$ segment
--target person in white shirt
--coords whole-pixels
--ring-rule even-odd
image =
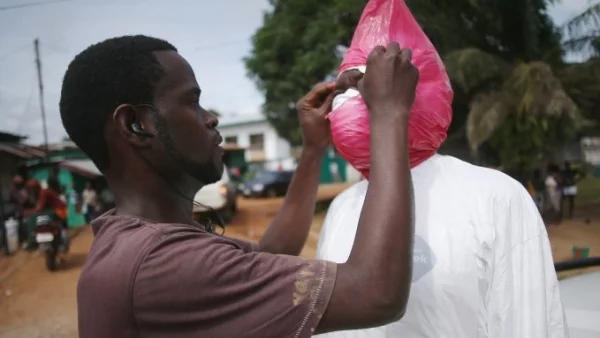
[[[555,165],[549,165],[547,171],[547,175],[545,180],[546,194],[547,199],[549,203],[549,210],[556,221],[560,222],[561,207],[562,207],[561,203],[562,197],[560,186],[559,175],[559,168]]]
[[[96,211],[98,207],[98,195],[91,182],[87,182],[85,188],[82,193],[82,197],[84,206],[84,213],[86,220],[88,223],[92,221],[95,215]]]
[[[320,336],[324,338],[392,338],[564,338],[569,336],[562,305],[548,235],[535,203],[521,184],[499,171],[475,166],[452,157],[437,154],[412,169],[415,198],[415,230],[412,286],[406,314],[400,321],[374,329],[338,332]],[[335,198],[327,214],[318,245],[317,258],[341,263],[345,262],[351,250],[369,182],[365,180],[355,184]]]

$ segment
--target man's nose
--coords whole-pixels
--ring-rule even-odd
[[[208,112],[208,116],[206,120],[206,124],[208,128],[213,129],[217,127],[219,123],[219,121],[217,117],[213,114],[210,112]]]

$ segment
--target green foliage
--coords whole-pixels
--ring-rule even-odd
[[[600,125],[600,58],[592,58],[585,62],[573,64],[566,67],[559,72],[559,76],[568,95],[575,101],[584,117],[596,124],[596,126]]]
[[[550,116],[518,115],[510,115],[497,129],[489,141],[490,148],[493,153],[492,157],[498,160],[502,165],[504,169],[510,172],[523,174],[526,176],[530,173],[537,167],[542,156],[552,151],[561,144],[561,140],[569,139],[574,136],[573,131],[575,130],[574,121],[570,118]]]
[[[280,135],[296,145],[301,144],[301,136],[295,112],[295,102],[307,92],[314,84],[334,75],[341,58],[338,47],[348,45],[365,1],[351,1],[345,0],[329,1],[305,0],[271,0],[274,10],[265,14],[263,26],[253,36],[253,49],[250,56],[245,59],[246,66],[251,77],[265,96],[264,114]]]

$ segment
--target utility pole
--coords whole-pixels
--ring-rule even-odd
[[[36,58],[36,63],[38,79],[39,90],[40,104],[43,126],[44,146],[46,157],[48,156],[48,140],[46,118],[44,101],[43,90],[43,84],[41,68],[41,64],[39,48],[39,40],[37,37],[34,41],[35,52]]]

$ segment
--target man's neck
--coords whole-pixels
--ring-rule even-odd
[[[138,217],[154,221],[160,223],[194,224],[192,214],[193,202],[177,193],[174,188],[161,182],[153,182],[135,186],[131,184],[116,184],[114,181],[111,185],[115,199],[114,200],[116,207],[116,215],[126,215]]]

